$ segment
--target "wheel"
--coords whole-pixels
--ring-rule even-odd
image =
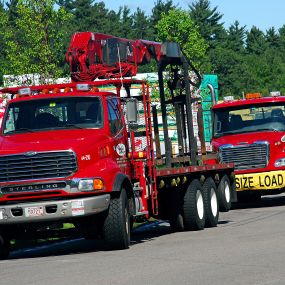
[[[105,219],[103,226],[103,233],[105,240],[110,246],[113,249],[127,249],[130,244],[130,216],[128,206],[128,201],[126,191],[125,189],[122,189],[119,198],[112,198],[110,204],[107,216]]]
[[[219,208],[221,212],[228,212],[231,208],[231,192],[230,181],[227,175],[224,175],[221,180],[218,186],[218,192],[219,204]]]
[[[184,226],[185,230],[200,230],[204,229],[205,223],[205,219],[204,200],[202,192],[202,188],[200,182],[196,179],[191,182],[186,191],[184,198],[183,210]]]
[[[217,195],[217,190],[216,185],[213,179],[211,178],[207,178],[204,183],[203,185],[203,189],[205,208],[205,214],[206,212],[205,219],[205,226],[208,227],[216,227],[218,223],[219,215],[219,205]]]
[[[7,259],[9,255],[10,251],[10,239],[9,239],[3,235],[0,235],[0,260],[5,259]]]

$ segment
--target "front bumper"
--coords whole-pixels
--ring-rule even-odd
[[[281,189],[285,187],[285,170],[281,170],[277,171],[263,172],[257,173],[237,174],[235,175],[236,189],[238,191],[264,190],[277,190]]]
[[[104,195],[96,196],[78,199],[63,200],[57,201],[50,201],[22,203],[10,205],[0,205],[0,225],[7,224],[23,223],[32,222],[41,222],[73,218],[81,216],[86,216],[99,213],[108,209],[110,202],[110,197],[109,193]]]

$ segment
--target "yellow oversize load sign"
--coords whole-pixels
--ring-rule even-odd
[[[276,189],[280,188],[285,187],[285,171],[271,171],[273,172],[255,173],[247,174],[235,175],[236,189],[237,191],[248,190],[265,190]]]

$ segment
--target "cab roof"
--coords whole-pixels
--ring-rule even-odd
[[[255,105],[261,105],[271,103],[276,103],[281,102],[285,103],[285,96],[275,96],[273,97],[263,97],[255,99],[244,99],[229,101],[219,103],[213,106],[212,109],[228,108],[243,107]]]
[[[64,98],[89,97],[101,97],[113,95],[111,96],[117,96],[117,94],[113,92],[105,91],[93,92],[89,91],[83,92],[73,91],[75,92],[56,93],[42,94],[38,94],[29,96],[29,95],[11,99],[10,102],[15,102],[28,101],[42,99],[51,99]]]
[[[108,79],[104,80],[100,80],[92,82],[78,82],[58,84],[41,85],[13,87],[11,87],[0,89],[0,93],[7,93],[12,95],[12,99],[16,95],[17,98],[12,101],[31,100],[41,99],[56,98],[64,97],[85,96],[103,96],[118,95],[120,90],[123,85],[125,87],[129,86],[129,87],[133,84],[138,84],[142,85],[147,83],[143,80],[129,79]],[[100,91],[99,88],[103,88],[106,87],[110,87],[118,92],[104,91]],[[85,87],[88,89],[82,89],[78,88],[80,85]]]

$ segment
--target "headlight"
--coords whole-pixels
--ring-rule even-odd
[[[285,158],[280,158],[282,159],[277,159],[274,164],[275,167],[280,167],[285,166]]]
[[[81,179],[78,184],[78,187],[79,191],[88,191],[99,190],[103,190],[104,188],[104,184],[102,180],[98,178],[94,178],[96,179]]]

